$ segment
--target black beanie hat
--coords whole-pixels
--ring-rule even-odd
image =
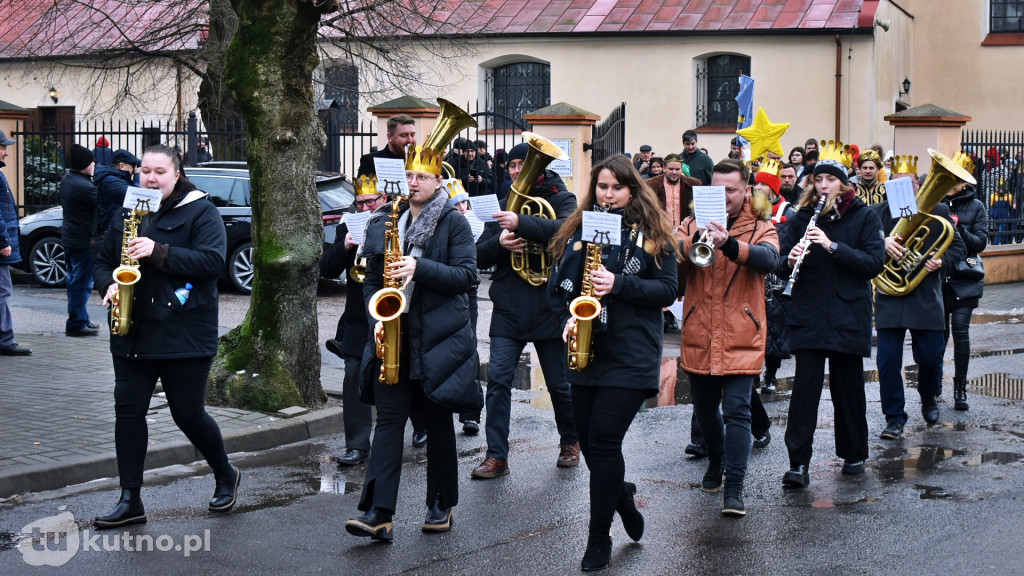
[[[506,161],[506,165],[512,161],[517,159],[522,160],[526,159],[529,149],[529,145],[524,142],[512,147],[508,153]]]
[[[846,167],[838,161],[830,159],[820,160],[814,164],[813,174],[816,176],[823,173],[827,173],[832,175],[839,179],[844,184],[849,184],[849,176]]]
[[[68,160],[68,168],[77,171],[82,171],[89,167],[94,161],[93,153],[87,148],[78,144],[72,144]]]

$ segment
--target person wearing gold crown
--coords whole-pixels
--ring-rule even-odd
[[[875,297],[877,346],[876,358],[879,380],[881,406],[887,425],[880,435],[881,439],[900,439],[909,418],[905,410],[905,395],[903,377],[903,357],[906,332],[910,332],[913,357],[919,367],[917,388],[921,398],[921,414],[928,425],[936,424],[942,415],[936,400],[940,396],[945,342],[944,334],[945,322],[942,300],[942,282],[952,272],[954,264],[966,257],[965,245],[954,226],[953,241],[939,258],[929,257],[924,265],[928,273],[912,291],[894,296],[877,289]],[[890,259],[897,262],[907,251],[902,239],[890,234],[900,220],[892,216],[887,200],[873,206],[881,221],[885,234],[885,250]],[[891,180],[911,178],[916,196],[919,186],[917,172],[917,157],[897,156],[896,168]],[[939,201],[929,213],[933,216],[944,219],[953,225],[949,207]]]
[[[884,254],[881,226],[877,215],[858,198],[848,179],[849,154],[842,143],[822,142],[819,160],[814,164],[813,176],[800,199],[797,212],[780,231],[780,252],[785,258],[775,272],[782,278],[792,279],[792,295],[786,319],[791,349],[796,361],[785,439],[790,465],[781,482],[785,488],[802,489],[810,483],[809,470],[827,359],[829,363],[829,386],[835,413],[835,442],[837,455],[844,459],[843,474],[862,474],[868,453],[865,385],[863,374],[863,358],[871,355],[871,280],[882,269]]]
[[[346,452],[337,458],[339,465],[350,466],[361,464],[369,454],[372,423],[372,411],[370,405],[361,401],[359,394],[361,357],[368,340],[369,328],[365,305],[362,297],[363,283],[353,278],[350,272],[357,261],[358,245],[354,241],[347,222],[343,221],[337,228],[336,242],[326,249],[320,261],[320,276],[331,278],[346,274],[350,275],[346,288],[346,300],[345,309],[338,323],[336,337],[327,341],[326,347],[345,361],[343,385],[344,421]],[[375,210],[387,203],[387,196],[376,187],[377,178],[363,175],[355,180],[355,205],[358,212],[365,212]]]
[[[364,513],[345,522],[349,534],[381,541],[393,540],[392,517],[396,509],[402,462],[404,428],[413,411],[425,415],[428,433],[427,458],[426,515],[421,529],[427,533],[446,532],[452,527],[453,509],[458,503],[458,465],[452,412],[477,410],[482,407],[482,393],[476,380],[479,360],[470,316],[469,293],[477,282],[476,250],[470,225],[449,202],[441,177],[443,151],[417,145],[408,147],[405,172],[411,194],[406,202],[394,200],[367,223],[363,249],[367,262],[363,293],[368,309],[372,297],[384,287],[386,233],[394,231],[402,255],[387,265],[390,278],[402,282],[406,305],[401,317],[398,378],[393,385],[380,381],[381,360],[377,359],[372,340],[364,351],[363,398],[371,393],[377,409],[377,420],[358,509]]]
[[[859,178],[856,187],[858,197],[867,205],[877,204],[885,199],[885,189],[884,184],[879,177],[882,164],[879,154],[874,149],[867,149],[858,156],[857,161]]]

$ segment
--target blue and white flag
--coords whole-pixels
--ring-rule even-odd
[[[748,127],[752,124],[754,116],[753,98],[754,92],[754,79],[748,76],[740,74],[739,79],[739,92],[735,99],[738,105],[738,113],[737,130]],[[737,136],[739,144],[743,147],[748,146],[748,141],[741,136]]]

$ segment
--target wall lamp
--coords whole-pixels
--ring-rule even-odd
[[[874,25],[877,26],[887,33],[890,29],[891,25],[891,21],[887,19],[883,20],[879,19],[874,20]]]
[[[48,92],[48,96],[50,97],[54,104],[57,104],[59,99],[59,92],[55,87],[51,87]]]
[[[911,87],[911,81],[906,76],[902,84],[902,90],[899,91],[899,97],[902,97],[906,95],[909,95],[909,91]]]

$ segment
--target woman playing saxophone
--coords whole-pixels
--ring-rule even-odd
[[[634,504],[635,484],[624,481],[626,467],[620,446],[629,426],[645,399],[658,393],[663,332],[662,307],[670,305],[677,297],[677,259],[681,259],[669,220],[658,199],[625,155],[615,155],[593,167],[588,188],[578,207],[551,241],[552,259],[558,263],[549,283],[549,291],[560,298],[557,311],[565,322],[563,341],[575,323],[566,305],[582,292],[584,276],[589,275],[593,297],[601,300],[602,312],[593,322],[592,357],[585,369],[569,371],[573,410],[582,453],[590,474],[590,516],[588,544],[581,563],[582,570],[596,570],[608,565],[611,552],[610,527],[617,511],[630,538],[640,540],[645,522]],[[622,215],[621,245],[600,248],[597,266],[586,266],[589,243],[582,238],[582,211],[606,204],[610,213]]]

